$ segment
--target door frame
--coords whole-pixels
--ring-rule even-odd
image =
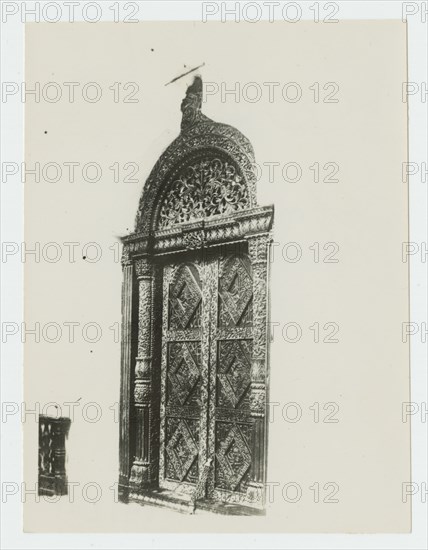
[[[271,232],[273,217],[273,206],[251,208],[225,216],[218,216],[191,223],[185,223],[151,232],[135,233],[123,238],[122,337],[120,420],[120,457],[119,494],[121,500],[136,499],[146,492],[158,487],[160,395],[161,315],[159,298],[162,293],[162,278],[160,265],[164,260],[184,253],[193,254],[197,251],[207,254],[214,254],[223,247],[246,246],[253,271],[253,348],[251,371],[250,406],[253,423],[251,478],[243,504],[255,508],[264,508],[266,475],[269,377],[269,275]]]

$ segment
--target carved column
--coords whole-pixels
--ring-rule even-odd
[[[136,359],[134,390],[135,421],[136,427],[135,436],[136,440],[135,455],[131,471],[130,482],[131,489],[137,491],[153,482],[153,469],[150,443],[151,439],[152,391],[152,350],[153,284],[153,266],[148,258],[141,258],[135,261],[135,266],[138,283],[138,355]]]
[[[119,447],[119,498],[126,501],[128,494],[128,485],[130,469],[130,414],[131,392],[132,345],[132,313],[133,291],[133,265],[129,258],[128,248],[124,246],[122,258],[123,275],[122,292],[122,319],[121,352],[121,371],[120,394],[120,418]]]
[[[248,245],[253,273],[253,346],[251,372],[250,401],[250,415],[254,419],[251,476],[248,491],[248,497],[251,501],[263,506],[266,463],[266,444],[267,440],[266,425],[267,419],[266,408],[267,404],[266,397],[266,385],[268,342],[268,279],[270,235],[265,233],[248,236]]]

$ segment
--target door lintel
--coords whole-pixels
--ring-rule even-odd
[[[124,246],[123,251],[123,261],[148,256],[202,249],[214,246],[219,246],[246,240],[251,236],[255,236],[259,234],[268,234],[272,226],[274,206],[263,206],[242,211],[226,216],[222,216],[205,219],[190,223],[183,223],[171,228],[163,229],[148,233],[133,233],[126,236],[121,239]]]

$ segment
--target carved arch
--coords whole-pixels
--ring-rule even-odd
[[[257,206],[256,191],[256,179],[254,152],[251,144],[247,138],[235,128],[225,124],[217,123],[207,119],[192,126],[180,134],[161,156],[152,170],[146,182],[139,206],[136,219],[136,233],[149,234],[155,230],[161,201],[174,174],[178,173],[183,165],[183,160],[192,155],[197,155],[205,151],[209,151],[214,155],[220,155],[238,167],[248,189],[248,209]]]

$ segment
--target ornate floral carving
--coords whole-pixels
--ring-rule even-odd
[[[236,164],[232,161],[223,161],[221,158],[204,158],[184,165],[179,177],[173,182],[162,203],[159,214],[158,227],[163,228],[171,227],[178,223],[189,222],[221,214],[230,214],[250,207],[250,201],[247,186]]]

